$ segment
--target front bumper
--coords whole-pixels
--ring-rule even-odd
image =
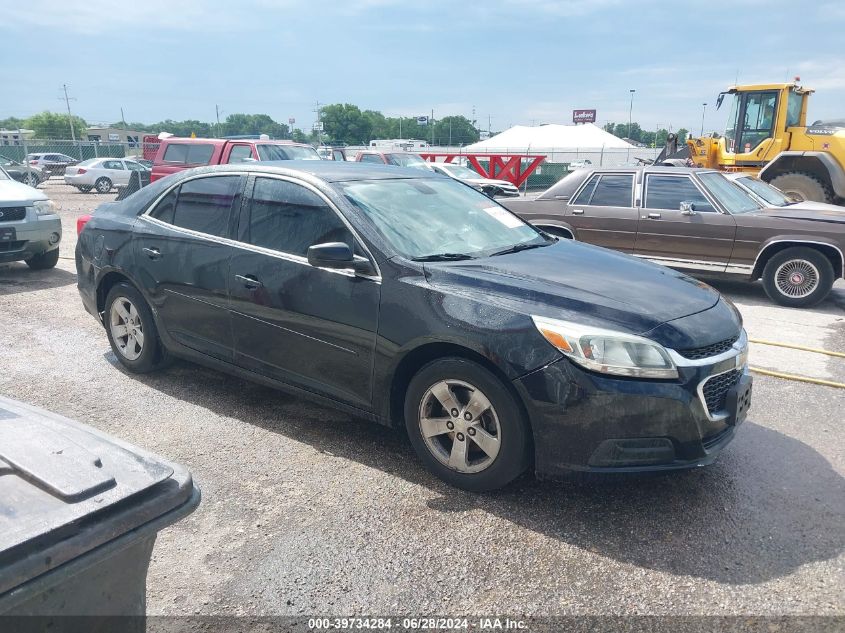
[[[679,379],[671,381],[641,380],[606,376],[587,371],[562,358],[515,381],[515,385],[526,405],[532,425],[535,448],[535,468],[538,478],[552,478],[568,471],[617,472],[659,471],[703,466],[713,462],[721,450],[732,440],[750,405],[752,379],[745,365],[745,355],[737,354],[711,363],[679,367]],[[713,376],[730,377],[734,382],[724,395],[724,404],[710,409],[700,390]]]
[[[0,223],[0,263],[5,263],[25,260],[44,253],[59,247],[62,234],[61,220],[56,215],[36,216],[33,208],[28,208],[26,218],[21,221]]]

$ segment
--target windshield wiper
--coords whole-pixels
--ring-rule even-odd
[[[525,250],[547,246],[554,242],[550,240],[540,243],[519,243],[505,249],[492,253],[491,256],[495,256],[519,252]]]
[[[436,254],[431,254],[412,258],[412,261],[423,262],[446,261],[455,261],[473,259],[473,256],[463,253],[440,253]]]

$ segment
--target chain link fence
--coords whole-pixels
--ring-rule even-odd
[[[156,135],[137,135],[127,142],[80,140],[46,140],[26,138],[16,139],[15,143],[0,144],[0,164],[17,180],[38,184],[49,178],[62,178],[66,167],[91,159],[104,158],[129,159],[152,162],[160,143]],[[605,167],[617,167],[649,163],[656,158],[660,150],[648,147],[623,149],[582,148],[504,147],[471,152],[486,169],[488,161],[478,155],[503,156],[545,156],[544,160],[530,175],[521,188],[526,191],[537,191],[546,189],[575,169],[586,166]],[[421,152],[455,155],[452,161],[472,167],[462,155],[469,151],[463,146],[428,146]],[[370,148],[363,146],[349,146],[344,148],[348,160],[354,161],[359,152]],[[525,168],[531,161],[529,157],[522,161]]]

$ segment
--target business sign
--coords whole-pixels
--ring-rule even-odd
[[[288,120],[289,125],[294,125],[295,123],[295,119],[294,117],[290,117]]]
[[[596,119],[596,109],[578,109],[573,111],[573,122],[577,124],[580,123],[595,123]]]
[[[109,133],[108,135],[109,141],[119,141],[121,136],[117,133]]]
[[[429,117],[427,116],[418,116],[416,120],[418,126],[424,126],[428,125]]]
[[[316,131],[322,132],[324,128],[323,127],[323,123],[321,122],[315,122],[312,127],[313,130]]]

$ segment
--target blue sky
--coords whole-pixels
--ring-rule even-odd
[[[796,74],[818,91],[811,104],[810,118],[845,118],[845,2],[760,0],[712,0],[697,2],[650,0],[493,0],[461,2],[457,0],[228,0],[143,0],[120,3],[102,0],[66,1],[27,0],[8,4],[0,21],[0,118],[61,109],[60,85],[69,84],[73,110],[91,122],[119,121],[122,106],[128,121],[152,122],[168,118],[214,120],[216,103],[224,113],[265,113],[284,123],[293,115],[299,127],[311,127],[316,103],[349,102],[390,115],[461,114],[471,118],[474,105],[480,127],[486,128],[489,115],[494,131],[516,124],[571,121],[572,108],[597,108],[599,123],[628,121],[629,89],[636,89],[632,117],[650,130],[658,124],[699,130],[703,103],[708,101],[707,129],[722,129],[725,113],[711,109],[717,93],[738,79],[742,83],[790,80]]]

